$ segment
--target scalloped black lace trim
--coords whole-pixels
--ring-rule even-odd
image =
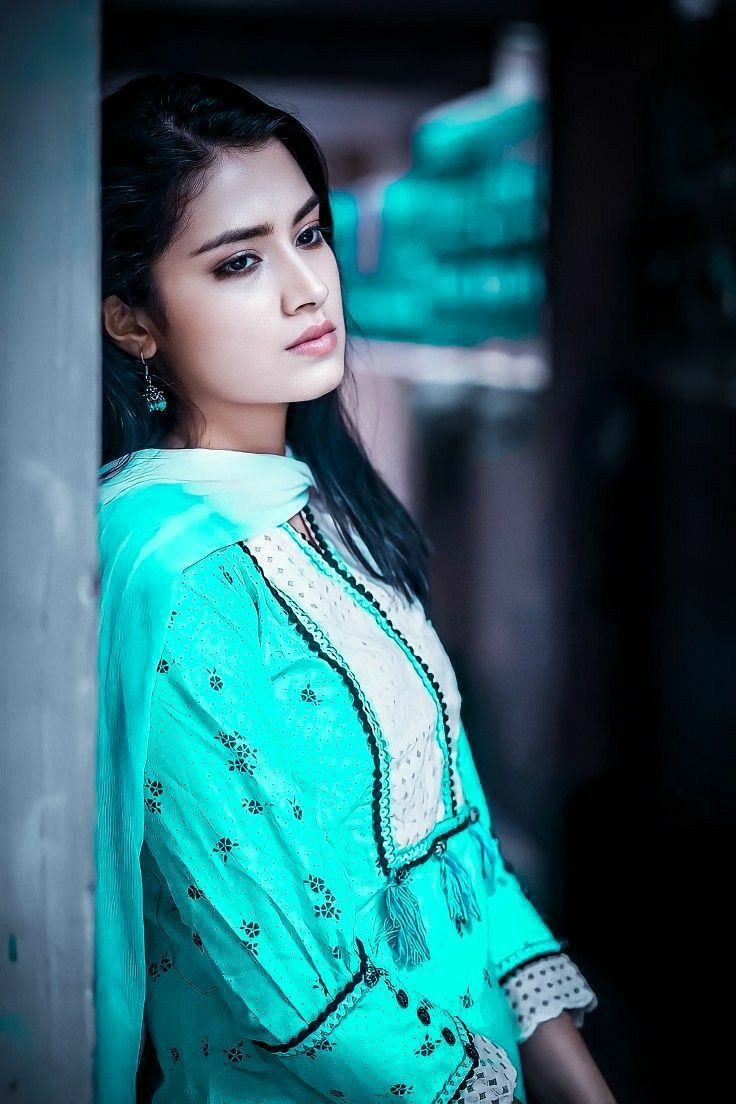
[[[337,560],[326,544],[310,506],[306,505],[303,510],[317,540],[318,550],[325,560],[355,589],[371,603],[393,632],[404,645],[425,672],[434,690],[441,709],[445,742],[447,750],[451,806],[451,815],[457,815],[457,801],[455,775],[449,719],[445,700],[439,683],[427,664],[416,652],[406,638],[393,624],[388,615],[375,597],[362,582],[356,579],[345,564]]]
[[[277,1044],[271,1044],[261,1041],[256,1041],[256,1045],[270,1052],[284,1052],[298,1045],[322,1024],[345,1000],[365,976],[369,961],[362,941],[356,937],[361,964],[350,980],[322,1011],[319,1015],[285,1043]]]
[[[472,1065],[455,1091],[447,1104],[462,1104],[462,1098],[465,1090],[475,1075],[479,1065],[479,1054],[476,1047],[473,1052],[472,1061]],[[467,1034],[466,1043],[472,1042],[472,1034],[463,1021],[461,1021]]]
[[[351,696],[356,711],[366,734],[373,761],[372,810],[373,828],[381,870],[387,876],[391,870],[385,851],[380,813],[380,794],[382,781],[379,749],[372,726],[363,706],[358,689],[348,670],[327,653],[297,616],[288,602],[266,575],[258,561],[245,542],[240,540],[239,545],[252,561],[270,591],[284,610],[290,621],[304,639],[311,650],[315,652],[336,670],[343,680]]]

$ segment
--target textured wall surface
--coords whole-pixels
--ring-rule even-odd
[[[1,488],[0,571],[2,661],[0,665],[1,764],[0,783],[0,1099],[26,1104],[85,1104],[91,1099],[93,898],[94,738],[97,704],[96,511],[100,348],[98,252],[98,13],[95,1],[28,0],[0,6],[0,143],[3,165],[0,175],[0,484]]]

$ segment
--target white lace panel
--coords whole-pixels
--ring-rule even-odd
[[[472,1037],[479,1054],[479,1065],[473,1077],[461,1094],[460,1099],[461,1104],[486,1104],[486,1102],[497,1102],[497,1104],[512,1104],[517,1078],[517,1071],[504,1050],[486,1037],[477,1033]]]
[[[415,652],[425,661],[441,688],[446,707],[452,744],[455,749],[460,721],[461,698],[453,665],[432,623],[427,618],[420,602],[415,597],[410,603],[397,590],[366,572],[342,540],[331,516],[324,508],[318,496],[312,495],[310,506],[321,531],[336,548],[352,573],[374,596],[393,624],[405,637]],[[459,808],[464,802],[460,778],[455,774],[455,788]],[[359,536],[354,534],[369,563],[376,563]]]
[[[518,1023],[520,1043],[528,1039],[538,1024],[555,1017],[565,1010],[570,1011],[576,1026],[581,1027],[586,1013],[593,1011],[598,1006],[597,998],[578,968],[564,952],[557,952],[518,967],[503,981],[503,989]]]
[[[373,615],[354,600],[341,581],[322,571],[309,557],[307,550],[298,545],[304,539],[277,526],[246,542],[266,578],[318,624],[355,675],[378,720],[390,754],[389,787],[394,841],[400,848],[423,839],[446,814],[441,791],[443,763],[441,715],[435,699],[399,643],[389,636]]]

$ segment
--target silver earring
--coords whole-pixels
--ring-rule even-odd
[[[150,412],[159,412],[163,411],[168,407],[164,393],[157,387],[152,382],[149,375],[149,367],[140,350],[140,357],[145,369],[145,383],[143,394]]]

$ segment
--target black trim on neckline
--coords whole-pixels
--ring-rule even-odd
[[[382,780],[380,752],[370,720],[367,715],[354,679],[346,667],[329,655],[299,618],[288,601],[267,576],[255,555],[248,547],[246,541],[240,540],[238,544],[254,565],[267,587],[311,650],[315,652],[340,675],[350,694],[354,707],[366,734],[373,762],[372,805],[372,822],[380,869],[385,876],[389,876],[391,870],[406,871],[425,862],[434,856],[436,843],[466,829],[472,822],[469,814],[457,824],[437,835],[424,853],[403,862],[395,869],[389,864],[384,841],[381,817],[381,794]],[[363,588],[365,595],[391,624],[370,593]],[[454,788],[452,784],[452,757],[449,753],[451,791],[455,805]],[[309,520],[317,537],[321,541],[319,529],[310,515]],[[413,652],[403,636],[391,625],[391,627]],[[353,585],[360,590],[362,584],[354,580]],[[329,550],[325,549],[324,555],[332,560]],[[447,716],[442,698],[443,718]],[[424,669],[428,670],[425,664],[420,660]]]
[[[352,677],[345,667],[332,658],[323,648],[297,616],[288,602],[269,579],[255,556],[243,541],[239,541],[239,545],[252,561],[270,591],[286,613],[288,618],[303,638],[311,650],[315,652],[332,667],[342,678],[351,696],[356,711],[367,736],[373,762],[372,812],[374,835],[378,852],[379,861],[383,874],[388,875],[391,869],[386,855],[380,818],[380,791],[382,778],[380,763],[380,753],[370,721],[366,713],[357,688]]]
[[[405,637],[394,625],[386,612],[372,593],[356,578],[345,564],[339,561],[327,546],[324,537],[309,505],[304,505],[304,513],[313,531],[319,546],[318,550],[326,561],[356,590],[370,602],[393,632],[409,651],[426,674],[440,705],[447,756],[451,804],[451,815],[457,815],[457,801],[453,752],[448,713],[443,693],[438,681],[426,662],[417,653]]]

